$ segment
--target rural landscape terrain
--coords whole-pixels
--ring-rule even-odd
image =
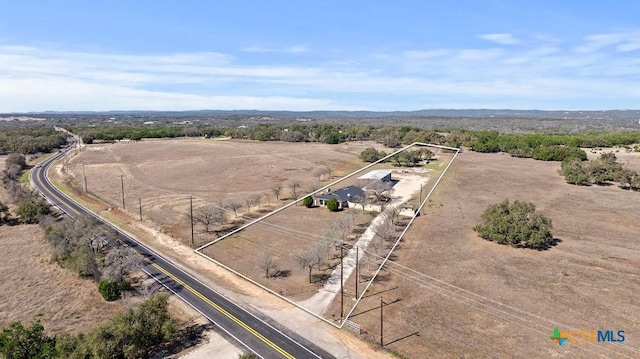
[[[3,126],[11,132],[61,126],[80,136],[84,143],[63,153],[48,172],[54,184],[95,213],[138,237],[140,241],[172,259],[202,280],[278,325],[299,333],[336,357],[499,357],[634,358],[640,355],[637,290],[640,286],[640,247],[637,218],[640,199],[635,174],[640,168],[639,132],[608,124],[615,132],[563,132],[561,127],[528,132],[540,122],[535,116],[518,120],[528,125],[521,131],[467,131],[452,127],[436,131],[433,124],[392,126],[332,121],[291,122],[289,118],[273,119],[269,124],[235,119],[232,126],[179,117],[145,125],[127,115],[113,114],[110,124],[88,123],[85,115],[56,115],[41,121],[8,121]],[[129,294],[114,302],[105,302],[89,279],[80,278],[54,262],[44,239],[48,224],[1,225],[4,264],[0,269],[6,279],[0,309],[5,327],[11,322],[40,320],[49,335],[86,332],[119,312],[138,306],[146,296]],[[507,200],[531,203],[552,222],[552,242],[537,249],[503,245],[483,239],[476,229],[488,206]],[[232,338],[221,338],[174,296],[168,308],[181,327],[189,327],[209,347],[170,354],[174,357],[199,358],[216,343],[230,341],[228,358],[236,358],[243,350]],[[626,341],[618,343],[571,343],[561,346],[549,339],[555,329],[624,330]],[[149,290],[142,273],[132,271],[129,277],[139,293]],[[347,196],[334,211],[326,201],[332,193]],[[580,185],[571,184],[572,169],[589,174]],[[33,156],[26,168],[36,168],[43,158]],[[493,123],[512,124],[511,119],[486,118]],[[0,200],[11,204],[10,194],[5,191]],[[436,145],[403,147],[415,142]],[[545,123],[563,123],[554,117]]]

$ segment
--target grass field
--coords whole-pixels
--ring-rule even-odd
[[[460,154],[419,218],[414,224],[380,277],[356,309],[351,319],[361,325],[366,341],[379,341],[380,299],[384,300],[385,331],[384,342],[389,349],[412,358],[435,357],[467,357],[588,358],[601,355],[621,358],[638,357],[640,331],[637,295],[640,285],[640,244],[638,237],[637,210],[640,206],[640,193],[621,190],[615,186],[581,187],[568,185],[558,173],[559,163],[513,158],[507,155],[466,152]],[[198,201],[209,202],[268,191],[271,184],[296,179],[302,182],[314,180],[313,169],[326,164],[333,166],[337,176],[360,166],[356,156],[367,144],[336,145],[261,143],[237,141],[179,141],[172,140],[94,147],[70,162],[70,169],[77,183],[81,183],[82,170],[79,162],[84,161],[90,189],[116,207],[120,200],[120,174],[125,174],[125,190],[132,196],[163,192],[167,195],[145,206],[145,215],[185,238],[186,193],[195,193]],[[552,219],[558,244],[545,252],[505,247],[482,240],[472,230],[486,206],[505,199],[531,201]],[[549,339],[554,327],[562,329],[600,329],[625,330],[627,339],[623,344],[589,344],[571,343],[561,347]],[[270,225],[286,226],[291,224],[299,230],[313,230],[313,226],[329,220],[329,214],[293,207],[293,213]],[[243,248],[228,241],[229,248],[211,256],[240,263],[257,276],[261,275],[256,260],[242,256]],[[631,153],[623,158],[631,168],[640,166],[640,156]],[[302,271],[291,266],[289,275],[304,283]],[[197,233],[201,241],[212,240],[212,235]],[[254,164],[252,153],[260,153],[261,160]],[[243,153],[233,162],[228,162],[233,153]],[[267,241],[275,246],[280,239],[274,236]],[[251,243],[247,248],[260,248],[260,243]],[[300,288],[301,297],[305,298],[306,289]],[[283,279],[269,279],[279,285]],[[276,165],[279,171],[268,172]]]
[[[640,285],[640,244],[637,212],[640,207],[640,193],[624,191],[616,187],[582,187],[567,185],[558,173],[559,163],[513,158],[507,155],[466,152],[459,155],[425,213],[411,228],[394,261],[386,266],[387,280],[374,285],[351,319],[363,326],[364,337],[373,342],[379,342],[380,298],[389,304],[384,306],[385,330],[384,342],[387,347],[411,358],[435,357],[500,358],[596,357],[638,358],[640,343],[640,302],[636,299]],[[506,199],[531,201],[553,220],[554,236],[561,241],[546,252],[505,247],[480,239],[472,230],[486,206]],[[579,329],[626,330],[626,341],[621,344],[566,344],[560,347],[549,339],[555,326],[562,330]],[[640,165],[640,155],[628,160]]]
[[[40,320],[48,333],[76,332],[85,332],[123,309],[122,302],[106,303],[98,293],[96,283],[90,280],[82,279],[72,272],[62,268],[56,263],[50,261],[51,256],[49,244],[44,241],[44,232],[38,225],[2,225],[0,229],[0,251],[2,258],[0,265],[0,327],[4,327],[13,321],[22,321],[25,325],[34,320]],[[0,202],[9,203],[9,198],[4,188],[0,187]],[[0,166],[4,167],[4,156],[0,160]],[[14,205],[8,206],[14,211]]]
[[[190,194],[194,197],[194,207],[210,204],[220,204],[234,199],[244,204],[244,199],[252,195],[263,195],[262,202],[278,206],[285,202],[277,200],[270,188],[275,184],[283,184],[281,199],[289,199],[287,184],[292,181],[299,181],[302,191],[317,180],[313,172],[322,167],[332,168],[331,178],[337,178],[362,166],[357,156],[363,149],[374,144],[366,142],[336,145],[316,144],[301,144],[276,142],[192,140],[159,140],[113,145],[96,145],[84,147],[83,152],[69,160],[67,169],[80,189],[83,178],[83,162],[89,191],[113,206],[121,207],[121,175],[123,175],[126,196],[125,205],[132,214],[138,215],[140,197],[144,216],[161,225],[166,233],[182,239],[190,237],[188,214]],[[210,234],[198,232],[196,243],[204,243],[214,239]],[[327,183],[329,177],[323,177],[321,183]],[[245,207],[239,212],[247,212]]]

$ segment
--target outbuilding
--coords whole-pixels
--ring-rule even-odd
[[[380,170],[373,170],[362,176],[358,177],[358,180],[373,181],[389,182],[392,180],[391,177],[391,171],[387,170],[383,170],[379,169]]]

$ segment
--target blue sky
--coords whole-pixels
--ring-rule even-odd
[[[438,108],[589,109],[639,109],[640,97],[640,2],[636,1],[504,1],[311,1],[297,0],[227,1],[115,1],[20,1],[0,0],[0,112],[20,112],[54,110],[187,110],[212,109],[307,110],[412,110]]]

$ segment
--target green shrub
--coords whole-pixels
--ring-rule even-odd
[[[304,198],[302,203],[304,203],[302,204],[308,208],[311,208],[313,206],[314,202],[312,197],[310,196],[308,196]]]
[[[501,203],[490,205],[482,215],[483,223],[473,228],[482,238],[502,244],[507,244],[512,246],[539,249],[547,249],[553,242],[553,237],[550,231],[552,227],[551,220],[536,211],[534,204],[520,201],[515,201],[511,203],[507,200]]]
[[[100,280],[98,287],[100,293],[106,301],[114,301],[120,298],[122,290],[121,286],[116,282],[111,281],[107,280]]]
[[[337,199],[333,198],[331,198],[327,201],[326,205],[329,210],[333,212],[335,212],[339,210],[339,205]]]

